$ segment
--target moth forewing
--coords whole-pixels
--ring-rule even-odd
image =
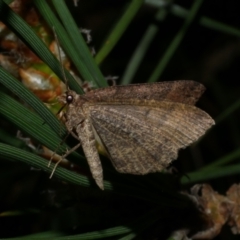
[[[97,89],[93,91],[88,92],[84,95],[89,101],[98,102],[110,102],[108,103],[117,102],[130,102],[136,100],[149,100],[166,101],[183,103],[187,104],[194,105],[203,93],[205,91],[205,87],[201,84],[197,82],[189,80],[183,80],[179,81],[160,82],[148,84],[149,83],[141,84],[135,84],[129,85],[115,86],[104,88]]]
[[[96,141],[94,135],[93,129],[89,118],[86,118],[83,123],[79,124],[76,128],[77,135],[79,136],[80,142],[81,140],[83,150],[89,165],[91,173],[97,184],[102,190],[104,189],[103,182],[103,172],[101,163],[97,149],[96,145]]]

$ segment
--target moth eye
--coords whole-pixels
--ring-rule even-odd
[[[71,95],[67,95],[66,97],[66,101],[69,105],[73,100],[73,96]]]

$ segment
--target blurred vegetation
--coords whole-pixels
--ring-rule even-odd
[[[80,149],[68,158],[80,168],[78,172],[59,166],[52,179],[48,179],[53,168],[47,166],[49,162],[38,154],[37,148],[33,149],[27,144],[16,136],[18,130],[31,139],[35,146],[43,145],[54,151],[59,145],[66,130],[59,122],[55,115],[31,92],[18,81],[7,71],[0,67],[0,81],[1,85],[0,98],[0,197],[0,238],[29,239],[148,239],[167,239],[174,230],[189,227],[194,231],[202,220],[191,201],[179,192],[188,189],[196,183],[209,182],[217,192],[224,193],[234,183],[239,183],[240,166],[239,162],[240,154],[239,99],[240,85],[238,80],[240,59],[240,24],[239,15],[240,3],[236,1],[207,1],[135,0],[123,1],[97,0],[79,1],[76,8],[73,1],[53,0],[32,0],[33,4],[50,28],[54,27],[62,47],[71,60],[82,79],[89,82],[96,87],[104,87],[108,85],[104,76],[118,76],[116,84],[123,84],[190,79],[203,83],[207,90],[197,105],[207,112],[216,120],[216,124],[205,136],[192,146],[180,152],[178,160],[172,164],[180,172],[172,175],[158,173],[145,176],[130,176],[117,173],[106,158],[102,157],[104,173],[104,191],[99,190],[90,176],[87,164]],[[62,79],[61,65],[25,21],[6,5],[12,1],[0,1],[0,20],[5,24],[25,43]],[[93,40],[90,44],[96,51],[96,55],[93,59],[88,47],[78,28],[90,29]],[[70,74],[66,72],[70,88],[82,94],[82,89]],[[229,229],[223,229],[218,239],[235,239]],[[67,145],[73,146],[75,142],[71,139],[59,149],[59,153],[64,153]]]

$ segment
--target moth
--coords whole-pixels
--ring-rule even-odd
[[[90,168],[93,177],[100,188],[104,190],[103,179],[103,172],[101,163],[97,148],[96,143],[103,145],[113,165],[118,172],[122,173],[137,174],[141,175],[153,172],[159,172],[163,170],[177,157],[179,149],[184,148],[197,140],[214,124],[214,120],[205,112],[194,106],[196,102],[205,90],[203,85],[194,81],[183,80],[179,81],[161,82],[149,84],[138,84],[122,86],[114,86],[90,91],[83,95],[78,95],[75,91],[69,90],[59,98],[60,103],[67,105],[67,109],[64,114],[65,124],[67,129],[71,135],[80,142],[64,156],[66,156],[71,152],[81,146],[82,147]]]

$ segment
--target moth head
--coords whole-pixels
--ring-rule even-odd
[[[66,98],[64,99],[66,104],[69,105],[75,102],[75,99],[76,101],[79,97],[77,93],[71,90],[67,90],[65,93],[64,97]]]
[[[68,105],[74,102],[74,101],[76,97],[75,95],[77,94],[73,91],[69,90],[67,91],[58,97],[58,101],[64,105],[68,104],[66,105]]]
[[[73,108],[77,106],[80,106],[87,101],[83,96],[76,93],[75,91],[71,90],[67,90],[65,93],[58,97],[59,104],[60,102],[64,107],[68,106],[68,108]]]

